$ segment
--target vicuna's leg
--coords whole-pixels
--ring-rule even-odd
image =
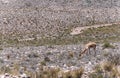
[[[88,53],[91,54],[90,49],[89,47],[88,49]]]
[[[84,49],[79,55],[80,56],[86,52],[87,50],[88,49]]]
[[[94,56],[96,56],[96,46],[93,48],[95,53],[94,52]]]

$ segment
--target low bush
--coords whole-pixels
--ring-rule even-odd
[[[108,48],[116,48],[108,42],[105,42],[103,45],[103,49]]]

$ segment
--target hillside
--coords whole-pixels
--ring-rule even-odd
[[[97,47],[96,51],[97,53],[94,57],[94,52],[91,48],[91,55],[86,53],[87,54],[83,54],[82,57],[79,56],[80,52],[84,49],[84,45],[81,44],[77,45],[62,45],[44,46],[40,46],[34,47],[36,46],[18,47],[14,47],[4,48],[0,49],[0,77],[2,77],[2,74],[8,74],[8,78],[10,73],[12,76],[11,78],[18,78],[13,76],[17,76],[24,74],[25,74],[31,78],[41,78],[39,77],[46,78],[50,78],[48,77],[55,78],[59,78],[59,76],[63,78],[69,78],[70,75],[71,77],[72,78],[85,78],[86,76],[89,78],[99,78],[114,77],[113,74],[118,78],[117,73],[120,74],[120,72],[113,71],[112,69],[109,69],[112,64],[117,64],[113,66],[115,67],[119,67],[120,63],[120,43],[113,43],[107,44],[109,43],[105,43],[101,44],[97,44]],[[101,66],[105,64],[107,63],[107,64],[104,70],[98,67],[99,65]],[[74,72],[76,69],[76,74],[71,72],[73,71]],[[110,66],[107,62],[110,62]],[[112,74],[107,74],[111,72]],[[24,78],[25,77],[20,77],[20,78]],[[107,73],[106,74],[106,75],[103,74]],[[79,75],[80,73],[80,77]],[[26,76],[25,78],[27,78]],[[84,69],[81,69],[82,68]],[[108,70],[110,71],[107,71]],[[76,77],[77,76],[79,77]]]
[[[120,19],[120,0],[0,0],[0,78],[119,78],[120,76]],[[85,47],[86,42],[87,43],[91,41],[95,42],[96,50],[90,45],[90,50],[91,54],[87,54],[87,50],[89,47]],[[80,53],[86,51],[81,57]],[[95,50],[97,55],[94,55]]]
[[[89,25],[100,24],[108,23],[119,22],[120,18],[120,12],[119,7],[120,1],[116,0],[107,1],[105,0],[59,0],[61,1],[57,0],[34,0],[1,0],[0,3],[0,31],[1,35],[0,38],[3,39],[23,39],[36,37],[43,38],[51,38],[53,39],[60,36],[68,29],[75,27],[85,26]]]

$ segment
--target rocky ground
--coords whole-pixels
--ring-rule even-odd
[[[7,76],[7,78],[9,78],[9,73],[16,75],[18,75],[19,72],[21,77],[26,75],[26,70],[33,73],[40,69],[40,66],[43,66],[43,69],[48,67],[59,68],[62,70],[67,71],[71,70],[78,69],[81,67],[84,68],[84,73],[88,73],[92,71],[94,67],[95,66],[105,60],[115,55],[119,56],[120,52],[120,26],[119,21],[120,11],[119,7],[120,1],[116,0],[109,0],[111,1],[103,0],[0,0],[0,74],[1,74],[0,78],[5,78],[2,76]],[[86,55],[86,54],[81,57],[79,57],[79,53],[83,50],[84,46],[83,42],[84,43],[88,42],[89,41],[93,41],[98,42],[97,47],[97,54],[95,57],[93,52],[92,55]],[[110,42],[112,46],[112,47],[107,44],[107,48],[103,49],[103,45],[106,41]],[[100,25],[100,24],[105,25],[103,26],[110,25],[109,27],[96,27]],[[80,33],[81,27],[85,30]],[[94,28],[89,27],[93,25]],[[74,30],[76,31],[72,32],[72,28]],[[38,78],[36,77],[31,77],[34,78]],[[116,24],[114,23],[118,23],[118,25]],[[84,75],[83,78],[85,78]],[[77,33],[76,30],[78,31]]]
[[[50,0],[10,0],[0,0],[0,40],[2,35],[4,38],[9,39],[24,39],[34,37],[38,37],[42,38],[47,37],[51,37],[53,38],[61,36],[61,34],[63,34],[65,30],[71,28],[84,26],[91,25],[99,24],[110,23],[119,22],[120,18],[119,19],[120,13],[120,5],[119,7],[120,1],[114,0],[110,1],[104,0],[99,1],[97,0],[73,0],[75,1],[69,0],[61,0],[63,1],[55,0],[52,1]]]
[[[107,59],[107,55],[106,57],[105,54],[120,54],[120,43],[111,43],[111,44],[116,47],[114,49],[112,48],[103,49],[102,44],[97,44],[97,54],[95,57],[92,48],[91,50],[92,54],[91,55],[87,55],[85,54],[81,57],[79,57],[79,53],[83,50],[84,47],[83,44],[75,45],[66,45],[46,46],[40,46],[36,47],[32,46],[22,47],[11,47],[3,48],[0,53],[0,65],[1,69],[6,66],[6,67],[10,67],[12,70],[12,68],[16,63],[19,67],[19,72],[23,72],[23,73],[25,72],[21,70],[23,66],[24,67],[28,70],[34,72],[35,70],[36,72],[39,67],[39,65],[41,65],[49,67],[58,67],[63,70],[65,71],[69,70],[73,70],[78,68],[83,67],[85,71],[83,72],[87,73],[92,71],[93,67],[101,62],[106,59]]]

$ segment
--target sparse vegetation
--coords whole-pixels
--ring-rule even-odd
[[[74,52],[70,52],[72,51],[68,52],[69,54],[69,56],[67,57],[72,58],[74,57]]]
[[[30,58],[36,58],[40,56],[36,53],[33,52],[27,56]]]
[[[13,67],[10,67],[6,65],[7,66],[4,66],[0,67],[0,74],[8,73],[14,75],[19,75],[19,70],[20,66],[17,64],[13,64]]]
[[[101,66],[100,65],[96,65],[94,69],[96,73],[102,73],[103,72]]]
[[[90,73],[89,76],[91,78],[104,78],[102,74],[100,73]]]
[[[89,77],[92,78],[106,78],[104,77],[110,78],[114,78],[119,77],[119,75],[120,71],[119,73],[116,67],[118,67],[112,63],[108,61],[106,61],[101,64],[94,67],[96,68],[94,69],[95,71],[89,74]]]
[[[64,0],[0,0],[0,17],[1,15],[0,22],[0,74],[9,73],[13,75],[19,75],[23,73],[27,74],[30,78],[81,78],[83,74],[88,74],[92,69],[96,70],[94,72],[90,72],[89,78],[119,78],[120,74],[118,66],[120,66],[120,54],[118,54],[120,49],[119,48],[120,45],[117,47],[111,44],[113,42],[120,42],[120,26],[119,22],[120,18],[120,5],[119,7],[120,1],[118,0]],[[96,56],[92,57],[93,56],[85,56],[81,58],[79,56],[82,46],[83,45],[79,43],[85,43],[91,41],[99,43],[104,43],[102,47],[98,45],[96,49]],[[90,26],[90,28],[83,30],[81,34],[75,35],[71,35],[71,30],[77,27],[85,27]],[[96,64],[100,63],[104,58],[108,61],[102,64],[104,66],[98,65],[93,68]],[[105,25],[101,27],[97,27],[97,25],[102,26],[98,24],[103,24]],[[110,25],[109,27],[105,26],[106,23]],[[95,24],[95,28],[91,26]],[[62,45],[62,47],[56,46],[58,45]],[[85,68],[78,68],[82,66]],[[104,76],[105,73],[108,77]],[[94,45],[90,45],[90,49],[91,47]],[[69,44],[72,45],[73,46],[69,46]],[[113,25],[110,23],[115,23],[113,24]],[[117,22],[119,23],[115,24]],[[75,30],[78,31],[80,30]]]
[[[40,65],[46,66],[46,61],[43,61],[39,63],[42,64]]]
[[[103,45],[103,49],[108,48],[116,48],[108,42],[105,42]]]
[[[27,74],[29,77],[34,78],[42,78],[40,77],[45,78],[59,78],[57,77],[64,78],[81,78],[82,75],[84,71],[84,69],[82,68],[79,69],[66,72],[65,72],[61,70],[59,69],[61,68],[53,68],[49,67],[43,70],[43,66],[44,67],[43,65],[42,70],[40,68],[37,72],[33,72],[26,70],[25,69],[23,73]],[[20,75],[19,71],[18,73],[19,69],[18,71],[18,65],[15,65],[14,69],[10,69],[9,67],[5,68],[7,67],[3,67],[2,69],[4,72],[2,73],[9,73],[13,75]],[[17,70],[16,68],[17,66]]]
[[[60,77],[61,78],[81,78],[83,74],[84,70],[83,68],[79,68],[81,69],[73,70],[74,71],[61,72]]]
[[[49,62],[50,60],[50,58],[46,56],[44,59],[44,61]]]
[[[120,72],[118,70],[120,69],[117,69],[119,63],[116,64],[114,61],[116,60],[113,61],[109,60],[106,61],[102,62],[100,66],[101,66],[103,73],[106,74],[107,77],[112,78],[119,77],[120,76]],[[114,59],[113,56],[112,58]],[[118,55],[119,57],[119,54]],[[116,57],[116,56],[115,55],[115,57]],[[118,60],[117,59],[117,61],[118,61]],[[104,75],[103,74],[103,76],[104,76]]]
[[[94,69],[95,71],[89,74],[89,77],[92,78],[104,78],[103,75],[103,71],[101,67],[99,66],[101,65],[96,65]]]
[[[0,50],[3,50],[2,46],[1,48],[0,46]]]
[[[102,67],[104,70],[109,72],[112,71],[113,65],[111,62],[107,61],[103,63],[103,67]]]
[[[16,39],[18,38],[12,39],[7,39],[6,37],[5,41],[8,44],[12,46],[14,45],[12,44],[17,44],[14,46],[18,45],[33,46],[48,45],[50,46],[55,45],[60,45],[73,44],[77,44],[83,42],[94,41],[102,43],[104,42],[104,47],[108,48],[106,47],[114,48],[114,46],[110,46],[112,45],[108,43],[111,42],[115,42],[120,40],[119,36],[120,32],[119,32],[120,30],[119,25],[110,25],[112,26],[106,27],[90,28],[83,31],[84,32],[78,35],[70,35],[71,30],[74,26],[73,27],[69,27],[63,30],[60,30],[63,32],[59,32],[57,36],[52,36],[51,34],[51,37],[47,37],[43,36],[40,38],[39,39],[35,37],[35,39],[26,41],[20,41],[20,42]],[[31,37],[32,38],[35,36]]]

